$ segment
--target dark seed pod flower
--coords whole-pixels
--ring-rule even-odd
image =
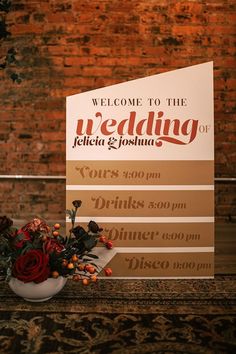
[[[80,207],[82,203],[82,201],[80,200],[76,200],[72,202],[73,205],[76,209]]]
[[[91,232],[96,234],[97,233],[101,232],[103,229],[101,228],[99,228],[98,224],[94,221],[90,221],[88,225],[89,232],[90,230]]]

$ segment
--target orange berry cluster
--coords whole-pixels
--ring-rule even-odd
[[[52,231],[52,234],[56,239],[59,235],[59,231],[57,230],[59,230],[61,226],[59,223],[55,223],[57,224],[54,224],[54,231]]]
[[[72,258],[73,262],[77,262],[76,263],[75,267],[80,271],[85,273],[82,275],[78,274],[74,274],[73,279],[75,281],[82,281],[83,286],[84,285],[88,285],[90,282],[94,282],[94,284],[97,280],[97,276],[93,273],[97,272],[94,266],[90,264],[78,263],[78,257],[75,255],[73,255]]]
[[[74,274],[72,279],[75,281],[82,281],[82,285],[87,285],[91,282],[95,283],[98,279],[96,274],[93,274],[96,272],[96,268],[91,264],[86,264],[80,261],[77,255],[75,254],[69,259],[71,260],[63,259],[62,260],[62,266],[63,268],[67,268],[69,270],[76,270],[76,269],[81,272],[84,272],[84,274]],[[111,249],[113,248],[113,244],[111,240],[109,240],[104,236],[100,236],[99,241],[105,245],[107,249]],[[59,230],[61,226],[59,223],[55,223],[57,224],[54,224],[52,234],[54,238],[57,238],[60,234],[58,230]],[[106,276],[111,276],[112,274],[112,269],[110,268],[106,268],[104,269],[103,269]],[[51,274],[53,278],[58,278],[59,276],[60,275],[58,271],[53,271],[52,274]]]
[[[85,285],[89,285],[90,282],[94,282],[94,284],[97,280],[97,276],[96,275],[92,275],[88,278],[84,278],[80,275],[79,274],[75,274],[73,277],[73,280],[76,281],[82,281],[82,284]]]
[[[104,236],[100,236],[99,239],[100,242],[104,244],[105,244],[105,245],[108,249],[112,249],[113,248],[113,244],[111,240],[106,240],[108,239]]]

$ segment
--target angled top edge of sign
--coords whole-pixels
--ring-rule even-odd
[[[66,126],[67,148],[66,154],[67,160],[193,160],[214,160],[214,118],[213,95],[213,62],[200,64],[151,76],[81,93],[67,97],[66,112],[67,121]]]
[[[112,88],[117,88],[121,86],[122,87],[125,85],[133,84],[134,82],[139,83],[145,82],[146,80],[150,80],[151,78],[155,79],[157,77],[166,76],[178,72],[179,75],[182,75],[182,72],[185,71],[196,69],[197,70],[208,69],[206,70],[212,69],[213,71],[213,61],[209,61],[209,62],[202,63],[190,66],[177,69],[171,70],[164,72],[135,79],[127,80],[129,81],[121,82],[116,84],[98,88],[82,92],[67,96],[66,99],[69,99],[78,95],[85,95],[89,93],[89,92],[94,94],[95,92],[101,93],[101,89],[105,91]]]

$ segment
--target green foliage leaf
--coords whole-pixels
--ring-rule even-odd
[[[97,255],[91,254],[86,254],[86,256],[87,256],[94,259],[98,259],[99,257]]]
[[[70,220],[72,216],[72,210],[67,209],[66,212],[67,215],[69,215]]]
[[[17,242],[18,242],[24,239],[25,237],[24,233],[22,233],[24,232],[20,233],[15,237],[14,241]]]
[[[96,264],[92,262],[89,263],[94,266],[94,267],[98,269],[99,266]]]
[[[26,242],[23,247],[19,250],[20,254],[24,254],[25,253],[31,249],[34,249],[34,247],[32,243],[30,242]]]

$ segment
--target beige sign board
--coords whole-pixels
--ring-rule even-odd
[[[104,230],[104,234],[113,240],[115,247],[104,255],[101,247],[97,247],[96,253],[100,255],[101,265],[112,267],[114,278],[202,278],[214,276],[214,135],[213,102],[213,62],[207,62],[202,64],[127,82],[67,97],[67,186],[66,198],[67,208],[71,208],[71,202],[77,198],[83,201],[78,220],[82,226],[94,219]],[[68,229],[71,222],[67,219]]]

